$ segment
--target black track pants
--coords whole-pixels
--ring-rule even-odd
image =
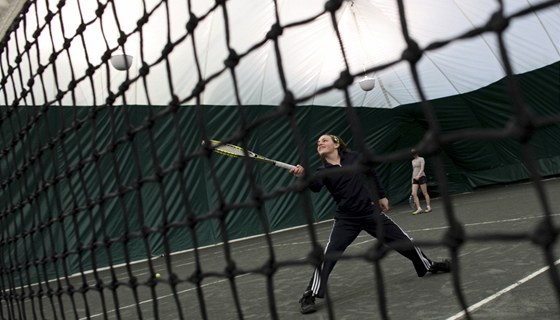
[[[375,213],[363,219],[336,219],[333,225],[329,239],[325,249],[325,256],[330,257],[334,256],[334,259],[327,258],[320,267],[315,270],[309,284],[307,290],[312,290],[315,297],[323,298],[325,291],[327,280],[337,261],[336,257],[341,255],[345,250],[356,238],[362,230],[379,239],[377,227],[379,221],[383,226],[382,236],[385,244],[394,249],[402,255],[411,260],[419,277],[424,276],[427,272],[432,263],[418,247],[414,246],[412,240],[399,226],[383,213]]]

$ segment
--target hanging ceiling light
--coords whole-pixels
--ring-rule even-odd
[[[367,91],[371,91],[375,86],[375,78],[371,78],[367,76],[365,76],[359,83],[360,86],[362,90]]]
[[[367,75],[364,62],[363,64],[362,62],[362,66],[364,70],[364,78],[358,82],[362,90],[367,91],[371,91],[375,86],[375,78],[372,78]],[[351,1],[351,4],[350,4],[353,17],[356,27],[360,44],[363,52],[364,54],[364,59],[367,59],[367,53],[363,44],[362,37],[355,8],[354,7],[354,1]]]
[[[122,71],[129,69],[131,67],[133,59],[133,56],[125,54],[114,54],[110,59],[111,65],[116,69]]]

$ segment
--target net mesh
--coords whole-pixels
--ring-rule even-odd
[[[343,92],[345,120],[325,114],[324,127],[343,122],[340,134],[352,138],[354,148],[364,154],[366,166],[403,161],[409,159],[409,147],[389,152],[371,148],[371,140],[378,138],[363,126],[363,113],[349,97],[349,89],[363,72],[352,72],[348,65],[331,84],[298,96],[290,92],[279,47],[284,33],[327,16],[344,57],[344,42],[335,17],[346,1],[326,1],[323,11],[284,25],[279,16],[261,41],[250,44],[246,52],[238,53],[227,42],[236,29],[228,23],[228,5],[235,1],[217,1],[202,14],[195,14],[187,0],[184,22],[170,20],[170,1],[141,3],[135,29],[125,32],[119,23],[125,15],[115,2],[27,1],[0,43],[0,191],[0,316],[4,319],[128,318],[125,311],[138,318],[209,318],[205,281],[212,278],[227,280],[236,317],[245,318],[236,277],[253,273],[263,275],[270,318],[278,319],[274,276],[281,270],[303,265],[318,265],[322,258],[322,246],[314,232],[314,198],[304,191],[308,179],[296,180],[286,174],[262,177],[254,171],[255,162],[215,158],[211,149],[199,143],[216,137],[250,150],[249,141],[262,134],[273,144],[279,131],[291,137],[287,144],[290,159],[312,169],[317,163],[308,151],[318,135],[308,129],[307,102],[330,91]],[[398,61],[365,67],[366,73],[379,72],[403,61],[408,64],[421,101],[420,108],[428,129],[416,146],[419,152],[430,157],[449,228],[444,238],[428,245],[446,247],[457,269],[462,244],[480,239],[525,240],[538,245],[549,267],[556,297],[560,305],[560,284],[553,250],[559,230],[553,222],[531,138],[538,131],[557,127],[560,121],[558,112],[536,114],[525,100],[510,63],[504,33],[520,17],[557,8],[559,1],[543,1],[506,16],[500,6],[485,25],[474,27],[457,36],[420,47],[410,35],[405,22],[405,1],[397,1],[403,36],[407,46]],[[521,157],[545,214],[538,230],[522,234],[485,235],[476,239],[467,236],[454,212],[443,149],[465,139],[469,141],[514,141],[520,145]],[[418,64],[424,54],[457,41],[476,37],[489,32],[498,38],[500,60],[506,74],[504,82],[511,99],[511,118],[500,128],[467,128],[447,133],[421,85]],[[278,105],[263,109],[242,103],[236,72],[258,49],[267,44],[274,46],[277,72],[283,98]],[[220,69],[202,76],[204,67],[195,53],[191,80],[175,79],[174,69],[182,66],[176,48],[185,47],[197,53],[196,38],[205,35],[198,28],[213,17],[221,17],[229,54]],[[279,259],[273,247],[272,231],[286,227],[285,222],[272,221],[278,207],[274,201],[297,203],[298,224],[307,224],[311,245],[304,258]],[[257,220],[243,220],[241,224],[262,234],[269,255],[241,268],[236,260],[234,239],[254,234],[233,228],[232,212],[248,213]],[[231,108],[204,106],[201,101],[208,88],[228,72],[237,101],[229,101]],[[168,24],[159,26],[165,44],[155,59],[144,51],[149,21],[161,15]],[[224,268],[216,271],[205,263],[200,248],[220,242]],[[172,253],[187,249],[194,262],[188,273],[175,266]],[[195,289],[195,315],[185,313],[181,294],[186,285]],[[379,265],[383,248],[376,246],[373,251],[351,257]],[[458,274],[453,276],[454,290],[461,309],[468,309]],[[380,318],[389,319],[382,281],[378,281]],[[170,296],[176,306],[171,314],[162,314],[159,297]],[[127,43],[138,43],[139,55],[127,62]],[[143,287],[149,290],[150,317],[143,310]],[[162,75],[160,88],[154,88],[147,79],[154,74]],[[92,34],[101,34],[102,48],[91,46]],[[275,159],[283,146],[275,146],[263,154]],[[162,261],[167,277],[160,278],[154,261]],[[74,26],[63,22],[70,12],[77,12]],[[271,190],[264,187],[263,180],[282,181]],[[141,276],[133,268],[141,260],[147,272]],[[171,37],[171,26],[180,23],[185,27]],[[188,93],[178,90],[188,80],[193,89]],[[229,171],[240,171],[231,181],[223,181]],[[162,95],[166,97],[164,106],[153,103]],[[277,14],[281,11],[276,1],[269,2]],[[132,303],[122,303],[123,292]],[[329,316],[333,318],[332,304],[328,304]],[[117,43],[108,40],[112,31]]]

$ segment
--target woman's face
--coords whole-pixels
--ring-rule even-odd
[[[324,157],[329,154],[334,152],[338,152],[337,149],[339,147],[339,143],[335,143],[330,135],[323,135],[318,139],[317,144],[317,150],[320,156]]]

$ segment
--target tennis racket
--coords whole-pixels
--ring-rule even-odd
[[[413,209],[417,209],[415,204],[414,201],[414,200],[412,193],[409,197],[408,202],[410,208]]]
[[[238,146],[230,144],[225,144],[217,140],[210,140],[211,146],[214,152],[224,155],[237,158],[241,158],[247,156],[252,159],[267,163],[269,163],[281,168],[288,170],[295,168],[295,166],[275,160],[264,157],[253,152],[242,148]],[[202,145],[206,144],[203,140]]]

